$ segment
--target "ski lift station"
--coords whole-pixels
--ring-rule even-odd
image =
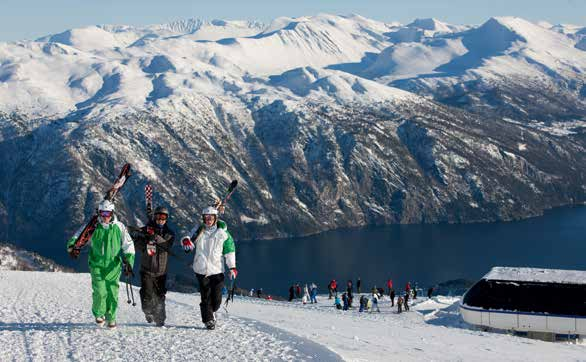
[[[495,267],[479,281],[466,292],[460,303],[460,312],[464,320],[470,324],[484,327],[532,333],[538,338],[546,336],[550,339],[555,340],[555,334],[580,335],[586,335],[586,271],[580,271],[528,268],[502,267]]]

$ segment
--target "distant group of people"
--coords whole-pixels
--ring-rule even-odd
[[[301,299],[303,304],[307,304],[308,302],[312,304],[317,302],[317,298],[318,288],[316,284],[312,282],[309,286],[306,283],[303,288],[303,295],[302,292],[301,287],[299,283],[292,284],[289,289],[289,294],[288,301],[290,302],[296,299]]]
[[[397,294],[394,288],[392,279],[388,279],[386,284],[387,288],[387,293],[391,302],[391,307],[395,307],[395,299],[397,296],[397,312],[401,313],[409,310],[409,301],[417,298],[417,288],[412,288],[411,283],[407,282],[404,293]],[[353,283],[350,279],[346,284],[346,291],[341,294],[341,299],[338,295],[338,284],[336,280],[331,280],[328,285],[329,299],[334,298],[334,304],[337,309],[343,310],[347,310],[352,307],[352,303],[354,298]],[[359,300],[359,313],[367,310],[380,312],[378,305],[380,300],[385,294],[384,288],[378,288],[375,286],[371,289],[370,298],[365,295],[361,295]],[[361,279],[359,277],[356,283],[357,294],[361,294]],[[434,286],[427,289],[427,297],[431,298],[434,291]]]
[[[261,288],[256,289],[256,291],[253,287],[249,292],[249,297],[253,297],[256,296],[258,298],[263,298],[263,289]]]
[[[380,312],[379,302],[383,296],[388,295],[391,302],[391,307],[395,307],[395,300],[396,298],[397,313],[410,310],[410,301],[417,299],[417,295],[418,287],[412,287],[410,280],[406,283],[404,291],[396,292],[391,278],[386,281],[386,289],[375,286],[371,288],[369,295],[362,293],[362,279],[358,277],[355,284],[350,280],[346,281],[345,288],[341,294],[339,292],[339,285],[338,281],[334,279],[327,284],[329,299],[334,299],[334,305],[337,309],[346,311],[353,307],[355,293],[354,285],[359,296],[358,306],[360,312],[368,311],[373,312]],[[312,303],[317,303],[317,296],[318,292],[317,285],[312,282],[301,287],[300,283],[294,283],[289,288],[289,302],[300,298],[303,304]],[[434,291],[434,286],[427,289],[427,297],[431,298]]]

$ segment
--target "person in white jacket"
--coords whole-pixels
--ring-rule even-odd
[[[223,256],[230,271],[230,278],[235,279],[237,275],[234,241],[227,229],[226,223],[218,219],[218,210],[213,207],[207,207],[202,212],[202,218],[203,224],[195,226],[188,235],[182,239],[183,248],[187,253],[195,249],[193,268],[199,284],[201,297],[200,307],[202,320],[208,330],[215,329],[214,313],[220,308],[222,300],[222,290],[224,286],[224,266],[222,260]]]
[[[306,283],[304,286],[304,293],[302,299],[302,303],[305,304],[308,302],[309,302],[310,298],[308,286]]]

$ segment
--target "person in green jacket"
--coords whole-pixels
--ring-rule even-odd
[[[132,268],[134,264],[135,251],[133,242],[125,226],[119,222],[114,214],[115,208],[112,202],[105,200],[98,205],[99,222],[91,238],[88,262],[90,271],[92,287],[92,312],[98,325],[103,327],[106,322],[110,329],[116,328],[116,316],[118,300],[119,281],[123,264],[125,275],[132,275]],[[77,238],[83,229],[82,227],[68,242],[68,250],[72,248]],[[120,257],[121,250],[123,255]]]

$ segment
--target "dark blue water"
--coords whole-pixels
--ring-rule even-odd
[[[262,241],[241,242],[237,243],[238,285],[244,288],[262,288],[266,292],[278,295],[287,295],[290,284],[296,282],[304,283],[315,282],[323,293],[332,278],[341,283],[351,279],[355,282],[358,276],[362,279],[363,289],[374,285],[384,287],[388,278],[392,278],[396,287],[402,287],[409,280],[423,288],[444,281],[462,278],[473,280],[480,278],[493,266],[520,266],[586,270],[586,206],[555,209],[547,212],[543,216],[516,222],[483,224],[399,225],[333,231],[310,237]]]

